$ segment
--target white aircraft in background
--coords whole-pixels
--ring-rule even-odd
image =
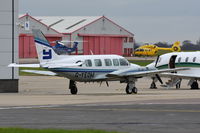
[[[159,57],[158,56],[157,62],[154,62],[146,66],[152,69],[154,68],[160,70],[168,68],[171,69],[177,68],[181,67],[181,68],[185,67],[189,68],[188,70],[180,71],[178,71],[174,73],[162,73],[158,75],[161,77],[167,77],[171,79],[164,85],[162,86],[170,88],[171,87],[176,86],[176,88],[180,88],[180,84],[182,79],[189,79],[188,85],[191,86],[191,89],[199,89],[199,86],[197,81],[200,80],[200,51],[196,51],[198,52],[175,52],[164,54]],[[150,88],[156,88],[155,81],[153,81]],[[156,79],[155,77],[154,79]]]
[[[136,79],[145,76],[149,76],[156,75],[156,76],[160,82],[161,80],[158,75],[159,74],[165,72],[173,72],[187,69],[185,68],[180,68],[168,69],[156,70],[155,67],[150,68],[146,67],[142,67],[138,65],[134,64],[130,64],[124,57],[117,55],[74,55],[76,56],[68,55],[57,55],[54,51],[45,37],[41,31],[34,29],[33,32],[35,43],[40,64],[16,64],[14,63],[9,65],[9,67],[41,67],[46,69],[50,71],[25,70],[23,71],[28,72],[49,75],[53,75],[65,77],[70,79],[69,88],[72,94],[77,94],[78,88],[77,90],[76,82],[101,82],[105,81],[108,86],[108,81],[119,81],[122,83],[127,83],[126,90],[127,94],[137,93],[137,89],[135,86]]]

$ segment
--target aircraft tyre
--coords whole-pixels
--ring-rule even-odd
[[[132,93],[137,94],[137,89],[138,88],[134,87],[133,86]]]
[[[71,80],[70,81],[69,87],[71,94],[75,95],[76,93],[77,95],[78,90],[76,86],[75,81]]]
[[[132,90],[129,86],[129,84],[127,84],[126,89],[126,93],[128,94],[132,94]]]
[[[196,81],[192,83],[191,88],[192,89],[199,89],[199,86],[197,81]]]
[[[71,94],[76,95],[78,91],[77,87],[76,86],[70,89]]]
[[[129,87],[129,84],[127,84],[126,89],[126,93],[129,94],[133,94],[131,93],[137,94],[137,88],[135,87]]]

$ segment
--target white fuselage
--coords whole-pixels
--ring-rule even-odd
[[[187,74],[200,75],[200,53],[199,51],[197,52],[174,52],[166,54],[160,56],[156,65],[155,67],[155,62],[152,63],[147,66],[148,67],[152,69],[154,68],[161,69],[171,68],[186,67],[190,68],[189,70],[179,71],[176,73]]]
[[[54,72],[61,76],[66,77],[72,80],[77,81],[83,82],[100,81],[107,80],[111,80],[113,79],[109,79],[105,76],[109,73],[116,71],[120,69],[121,70],[129,68],[136,69],[140,68],[140,66],[134,64],[130,64],[124,57],[116,55],[77,55],[75,56],[59,56],[59,59],[53,60],[49,62],[46,64],[44,65],[53,64],[63,64],[61,63],[70,64],[74,64],[82,62],[82,64],[78,66],[68,67],[62,66],[64,67],[52,68],[48,68],[49,70]]]

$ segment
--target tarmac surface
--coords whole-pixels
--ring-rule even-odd
[[[111,82],[108,88],[104,82],[100,87],[100,83],[92,83],[88,84],[82,83],[76,83],[79,90],[78,95],[70,95],[68,88],[68,79],[59,77],[45,76],[20,76],[20,88],[19,93],[0,93],[0,127],[14,127],[37,128],[51,128],[74,129],[99,129],[124,132],[133,133],[166,133],[170,132],[183,133],[200,133],[200,90],[190,90],[187,85],[187,81],[183,80],[181,87],[181,89],[177,89],[173,88],[169,89],[159,87],[159,83],[157,83],[158,89],[149,89],[149,86],[152,80],[147,78],[139,79],[136,85],[138,89],[138,94],[129,95],[125,94],[125,90],[126,84],[121,84],[118,82]]]

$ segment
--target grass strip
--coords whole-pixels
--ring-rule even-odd
[[[35,129],[19,128],[0,128],[0,133],[120,133],[118,132],[111,131],[95,130],[91,129],[81,130],[72,130],[56,129]]]

